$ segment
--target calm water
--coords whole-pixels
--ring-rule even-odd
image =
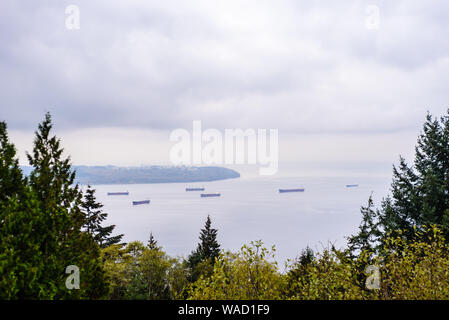
[[[94,186],[97,190],[97,199],[104,204],[105,211],[109,214],[107,222],[116,225],[117,233],[125,233],[124,242],[136,240],[146,242],[151,231],[160,244],[172,256],[186,256],[196,247],[200,230],[203,226],[207,215],[211,216],[213,227],[218,229],[218,240],[224,249],[238,250],[243,244],[262,239],[267,246],[275,245],[277,250],[277,260],[281,262],[297,256],[301,249],[308,245],[318,250],[332,241],[338,248],[346,244],[345,236],[356,232],[361,219],[360,206],[366,204],[369,196],[373,192],[376,203],[389,192],[390,178],[309,178],[244,178],[213,182],[188,184],[183,183],[161,184],[107,185]],[[185,186],[204,186],[207,192],[221,192],[221,198],[200,198],[200,192],[185,192]],[[303,193],[278,193],[278,188],[295,188],[303,186],[307,190]],[[107,192],[130,191],[130,196],[107,196]],[[151,199],[150,205],[133,206],[131,201]],[[346,188],[346,184],[359,184],[359,188]]]

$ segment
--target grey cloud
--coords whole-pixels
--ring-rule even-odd
[[[46,111],[51,111],[60,126],[66,128],[121,126],[166,129],[190,126],[193,119],[202,120],[207,127],[264,127],[296,132],[383,132],[408,129],[421,122],[427,108],[439,115],[446,108],[449,93],[442,85],[448,81],[449,62],[448,57],[449,4],[441,0],[424,5],[419,1],[376,1],[381,13],[380,30],[371,32],[364,27],[366,5],[374,3],[366,1],[337,2],[333,1],[232,1],[128,1],[119,3],[108,1],[75,1],[81,9],[81,30],[71,31],[65,29],[65,4],[52,1],[31,1],[26,4],[11,0],[3,0],[0,5],[0,95],[2,103],[0,118],[7,120],[13,129],[33,129]]]

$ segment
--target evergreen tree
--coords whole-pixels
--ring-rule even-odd
[[[198,245],[198,252],[200,253],[202,260],[210,259],[213,263],[218,256],[220,251],[220,246],[217,241],[217,234],[218,230],[211,228],[211,220],[208,214],[206,221],[204,229],[201,229],[200,235],[199,240],[200,238],[200,242]]]
[[[422,132],[418,138],[417,146],[415,148],[415,158],[413,166],[408,166],[402,157],[398,169],[394,168],[392,188],[392,196],[383,203],[381,220],[386,232],[400,229],[404,230],[406,238],[411,238],[415,232],[414,227],[420,228],[425,225],[434,224],[443,230],[448,237],[449,233],[449,218],[448,214],[449,206],[449,108],[446,116],[437,119],[428,114]]]
[[[110,236],[115,228],[115,225],[112,225],[104,227],[102,225],[103,221],[106,219],[108,214],[102,211],[103,206],[104,205],[96,201],[95,190],[89,184],[85,192],[83,200],[81,202],[81,207],[83,212],[85,216],[85,221],[84,228],[88,234],[91,234],[95,241],[103,248],[110,246],[110,245],[119,243],[122,240],[123,234],[115,236]]]
[[[46,290],[52,294],[45,297],[57,299],[86,297],[91,298],[99,298],[105,294],[107,288],[104,279],[104,273],[99,259],[100,255],[99,247],[95,242],[91,235],[81,230],[86,221],[80,207],[82,196],[78,185],[74,184],[75,174],[71,167],[70,158],[63,158],[63,150],[60,145],[60,140],[51,135],[52,124],[50,114],[47,113],[43,122],[39,124],[34,141],[32,154],[27,153],[28,160],[33,169],[29,178],[29,184],[38,202],[40,211],[43,212],[43,218],[39,225],[35,226],[35,231],[39,236],[41,240],[38,250],[44,262],[42,274],[46,277],[41,281],[42,291]],[[67,276],[65,270],[68,265],[76,265],[80,271],[80,290],[67,290],[65,283]]]
[[[378,239],[380,235],[378,213],[374,208],[374,203],[371,195],[368,200],[368,205],[361,208],[362,218],[362,222],[359,227],[359,233],[348,238],[348,248],[354,257],[355,256],[362,251],[374,252],[379,247]]]
[[[17,197],[23,191],[25,180],[19,166],[15,148],[13,144],[9,140],[7,129],[7,124],[4,122],[0,122],[0,202],[3,202],[12,197]]]
[[[12,197],[5,201],[0,202],[0,213],[1,217],[0,230],[0,299],[40,299],[38,298],[50,299],[55,296],[58,285],[57,281],[49,277],[46,273],[47,269],[45,265],[47,261],[41,249],[44,246],[42,234],[42,227],[45,222],[45,213],[40,210],[40,207],[35,195],[30,188],[25,187],[19,198]]]
[[[312,263],[315,257],[314,251],[308,246],[306,248],[302,250],[298,259],[297,260],[298,264],[302,266],[306,266]]]
[[[158,245],[157,241],[155,240],[153,235],[151,231],[150,233],[150,237],[148,241],[147,247],[151,250],[158,250],[161,248]]]
[[[184,262],[186,267],[189,271],[189,275],[188,278],[189,282],[195,282],[200,276],[203,270],[197,266],[201,266],[203,261],[202,258],[201,254],[198,248],[198,247],[186,258],[188,259]]]
[[[380,209],[375,213],[372,209],[372,203],[366,208],[362,209],[363,221],[358,235],[352,237],[352,248],[366,248],[371,240],[381,245],[390,233],[401,230],[404,237],[410,240],[414,238],[417,230],[421,230],[424,226],[434,224],[444,232],[445,238],[449,240],[449,108],[446,115],[438,119],[428,114],[415,148],[415,157],[413,165],[408,165],[403,157],[400,158],[398,167],[393,166],[393,180],[391,186],[391,195],[382,200]]]
[[[299,257],[296,258],[291,265],[286,275],[286,280],[285,293],[287,297],[291,297],[298,294],[298,282],[302,284],[311,283],[310,274],[309,269],[313,266],[315,259],[315,252],[308,246],[301,251]]]
[[[42,202],[44,211],[51,208],[56,204],[61,207],[66,209],[74,216],[81,227],[83,221],[80,218],[80,214],[78,206],[82,195],[77,184],[74,184],[75,178],[75,172],[71,167],[70,157],[63,159],[63,149],[60,145],[60,140],[55,136],[50,136],[53,125],[51,119],[51,115],[47,113],[43,122],[39,124],[38,129],[35,133],[35,137],[33,145],[33,150],[32,154],[27,153],[29,164],[34,168],[30,176],[30,184]]]
[[[449,138],[449,108],[445,117],[441,117],[439,121],[428,114],[426,122],[424,126],[423,131],[418,140],[418,144],[415,149],[416,156],[414,166],[416,169],[419,183],[417,184],[418,203],[422,213],[416,217],[417,225],[428,224],[437,224],[444,232],[447,237],[449,234]]]
[[[42,271],[45,262],[41,257],[39,250],[42,240],[39,233],[40,225],[42,225],[43,213],[40,209],[35,196],[30,188],[26,186],[26,181],[19,167],[14,145],[9,141],[6,122],[0,122],[0,289],[0,299],[21,299],[33,297],[37,298],[39,292],[44,296],[50,296],[51,292],[47,291],[41,286],[42,280],[45,276]],[[52,282],[50,286],[56,285]]]
[[[206,221],[205,226],[200,232],[200,241],[195,251],[190,254],[187,260],[187,263],[191,271],[190,281],[193,282],[197,280],[202,273],[208,273],[213,265],[220,252],[220,246],[217,241],[217,234],[218,230],[211,227],[211,220],[208,214]]]

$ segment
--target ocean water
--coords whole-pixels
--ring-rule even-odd
[[[169,255],[186,257],[196,247],[200,230],[204,225],[207,215],[211,216],[212,226],[218,230],[218,239],[223,249],[238,250],[242,245],[254,240],[262,240],[267,247],[276,246],[276,259],[282,267],[284,261],[295,258],[306,245],[320,251],[331,242],[339,248],[346,244],[346,237],[356,232],[361,220],[360,206],[366,205],[371,192],[377,206],[383,196],[388,194],[391,178],[386,177],[374,178],[312,177],[270,178],[244,178],[202,183],[139,184],[123,185],[96,185],[97,199],[104,204],[104,211],[108,213],[107,224],[116,224],[116,232],[125,234],[124,242],[138,240],[146,243],[151,231],[159,243]],[[205,192],[220,192],[222,197],[200,198],[200,192],[185,192],[186,186],[205,186]],[[296,188],[304,187],[306,192],[294,193],[279,193],[278,188]],[[132,206],[132,200],[152,200],[149,205]],[[107,196],[107,192],[129,191],[129,196]],[[358,188],[347,188],[345,184],[359,184]]]

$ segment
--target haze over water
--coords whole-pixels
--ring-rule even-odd
[[[287,258],[294,259],[307,244],[314,249],[320,250],[330,242],[341,248],[346,242],[345,237],[355,233],[361,220],[360,206],[366,204],[372,191],[376,206],[382,197],[388,194],[391,177],[367,178],[320,177],[276,178],[256,177],[235,179],[212,182],[187,184],[182,183],[113,185],[96,185],[97,199],[104,204],[104,209],[108,214],[107,224],[116,224],[116,232],[125,234],[123,241],[128,242],[138,240],[147,243],[150,231],[169,255],[186,257],[196,247],[200,230],[204,225],[207,214],[211,216],[213,227],[218,229],[218,239],[223,249],[238,250],[242,245],[254,240],[263,240],[267,247],[276,246],[276,259],[282,264]],[[185,192],[185,186],[205,186],[205,192],[221,192],[221,198],[200,198],[200,192]],[[296,188],[301,186],[305,188],[305,193],[279,193],[278,188]],[[129,191],[130,196],[107,196],[107,192]],[[132,206],[132,200],[152,200],[149,205]],[[345,184],[359,184],[358,188],[347,188]]]

